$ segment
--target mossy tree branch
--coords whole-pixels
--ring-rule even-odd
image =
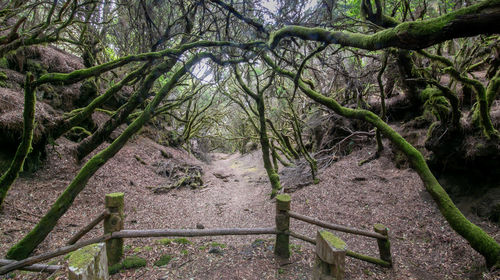
[[[21,142],[18,147],[14,157],[8,169],[0,178],[0,209],[2,206],[5,198],[10,187],[22,170],[25,160],[31,149],[31,145],[35,123],[35,116],[36,94],[32,83],[34,78],[31,73],[27,73],[24,87],[25,95],[25,100],[23,116],[24,124],[23,134]]]
[[[297,37],[302,39],[322,42],[330,44],[337,44],[369,50],[378,50],[390,47],[397,47],[403,49],[422,49],[447,40],[455,38],[473,36],[481,34],[499,34],[498,22],[500,22],[500,0],[486,0],[471,6],[459,9],[439,17],[427,20],[400,23],[393,28],[383,30],[370,35],[340,31],[331,31],[321,28],[311,28],[300,26],[286,26],[272,33],[267,43],[271,49],[276,48],[280,41],[285,38],[292,37]]]

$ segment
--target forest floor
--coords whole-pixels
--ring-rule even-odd
[[[211,164],[202,163],[181,151],[161,146],[139,135],[129,143],[112,159],[98,171],[54,230],[38,249],[39,253],[57,248],[102,211],[104,194],[114,192],[125,192],[125,229],[247,227],[272,227],[274,223],[274,201],[269,199],[270,188],[262,165],[259,150],[245,155],[212,154]],[[291,194],[293,210],[325,221],[372,231],[373,224],[382,223],[390,229],[390,234],[394,267],[389,269],[350,258],[346,259],[346,279],[500,279],[500,272],[488,272],[484,267],[484,259],[449,227],[415,173],[409,169],[397,169],[390,159],[390,152],[384,152],[381,158],[359,167],[358,162],[374,153],[374,147],[366,147],[352,153],[320,172],[320,183],[302,188]],[[291,258],[286,262],[273,257],[273,236],[226,236],[217,237],[178,239],[130,239],[125,241],[125,256],[135,255],[147,259],[147,267],[122,271],[113,275],[112,279],[310,279],[314,253],[313,246],[291,238]],[[58,140],[58,146],[50,147],[47,162],[40,170],[28,177],[22,177],[13,185],[0,216],[0,255],[4,255],[8,248],[31,229],[73,178],[82,164],[73,160],[71,144],[68,140]],[[151,188],[165,184],[166,179],[157,172],[157,163],[167,161],[181,162],[201,166],[204,171],[202,189],[179,188],[162,194],[154,194]],[[374,256],[378,253],[376,240],[338,233],[346,242],[350,250]],[[500,227],[472,215],[468,217],[500,242]],[[291,227],[295,231],[314,237],[318,228],[298,222],[292,222]],[[7,276],[16,279],[46,279],[47,275],[25,272],[16,272]],[[169,255],[173,258],[166,266],[158,267],[153,264],[163,255]],[[96,236],[102,234],[102,225],[98,225],[88,236]],[[172,154],[172,158],[166,159],[159,150]],[[64,274],[56,274],[52,279],[64,279]],[[64,264],[62,257],[53,262]]]

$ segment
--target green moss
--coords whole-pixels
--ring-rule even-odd
[[[302,249],[301,245],[297,244],[291,244],[289,245],[290,251],[294,251],[296,253],[300,253],[302,252],[301,248]]]
[[[209,244],[211,245],[209,246],[213,247],[226,248],[227,246],[228,245],[216,242],[213,242]]]
[[[181,254],[186,255],[190,252],[186,249],[182,249],[184,250],[181,250]]]
[[[290,202],[291,200],[291,199],[290,195],[284,194],[280,194],[276,196],[276,199],[283,202]]]
[[[78,269],[83,269],[87,267],[94,259],[95,256],[100,250],[101,249],[99,244],[92,244],[87,246],[86,246],[72,253],[69,258],[68,265],[70,267],[74,267]]]
[[[173,257],[170,255],[163,255],[156,261],[155,261],[154,265],[160,267],[166,265],[171,261]]]
[[[108,268],[108,273],[111,275],[118,273],[119,271],[123,269],[123,265],[122,263],[118,263],[113,265]]]
[[[111,199],[112,198],[120,198],[124,196],[124,193],[122,192],[118,192],[114,193],[107,194],[105,195]]]
[[[346,248],[346,243],[342,240],[333,234],[331,232],[322,230],[321,232],[320,230],[320,236],[331,245],[336,248],[338,249],[345,250]]]
[[[145,251],[151,251],[152,249],[152,247],[150,246],[146,246],[142,247],[137,247],[133,249],[133,252],[137,253]]]
[[[142,247],[137,247],[133,249],[134,254],[135,253],[138,253],[143,251]]]
[[[193,243],[186,238],[176,238],[172,241],[176,243],[185,245],[186,244],[191,244]]]
[[[130,269],[143,267],[147,265],[147,261],[144,259],[140,257],[136,256],[129,256],[122,261],[123,269]]]
[[[168,245],[172,243],[173,241],[172,239],[168,238],[162,238],[164,239],[157,240],[156,243],[163,245]]]

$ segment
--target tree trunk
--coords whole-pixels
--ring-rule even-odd
[[[35,117],[36,94],[32,85],[33,75],[27,72],[25,84],[25,100],[23,117],[24,119],[24,128],[22,140],[18,147],[15,155],[8,170],[0,178],[0,210],[4,201],[4,200],[11,185],[17,178],[24,165],[25,160],[31,149],[31,144],[33,136]]]

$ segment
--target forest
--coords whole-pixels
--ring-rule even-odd
[[[108,261],[103,279],[324,279],[315,274],[323,258],[318,250],[323,232],[313,225],[329,229],[345,246],[340,268],[346,279],[500,279],[500,267],[500,0],[236,0],[52,0],[0,0],[0,279],[66,279],[80,247],[105,241]],[[374,237],[378,242],[353,237],[350,233]],[[88,231],[77,236],[90,223]]]

